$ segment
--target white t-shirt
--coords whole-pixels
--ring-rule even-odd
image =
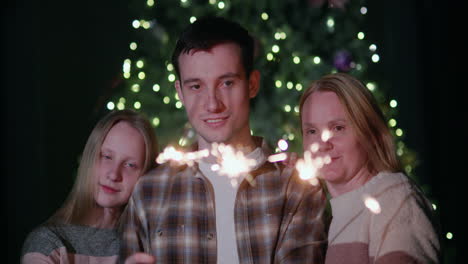
[[[217,242],[217,249],[218,263],[239,263],[239,259],[237,249],[235,230],[234,213],[234,208],[237,191],[239,186],[243,179],[239,179],[238,184],[233,186],[229,177],[219,174],[218,171],[213,171],[211,168],[213,164],[203,161],[199,161],[199,168],[204,175],[210,182],[213,186],[215,197],[216,224]],[[261,148],[257,148],[247,155],[246,158],[256,160],[256,165],[251,169],[254,170],[261,166],[266,161],[266,157]]]

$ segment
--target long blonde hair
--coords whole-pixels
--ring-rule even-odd
[[[134,128],[137,129],[144,139],[145,147],[145,158],[142,173],[145,173],[156,165],[155,160],[158,150],[157,140],[153,128],[148,120],[142,115],[132,110],[127,109],[114,111],[109,113],[98,122],[92,131],[88,139],[81,157],[76,179],[71,191],[67,199],[62,206],[48,221],[48,223],[57,224],[74,224],[85,225],[90,213],[96,208],[94,197],[94,191],[96,187],[94,172],[94,168],[100,154],[101,147],[107,134],[114,125],[122,121],[126,122]]]
[[[401,165],[395,151],[394,139],[389,129],[386,124],[384,116],[378,105],[376,100],[369,90],[358,80],[350,75],[342,73],[336,73],[327,75],[318,80],[311,83],[300,99],[300,110],[301,130],[302,132],[302,116],[304,104],[306,100],[312,93],[320,91],[330,91],[335,93],[344,107],[348,118],[356,132],[356,135],[361,145],[367,154],[368,160],[367,168],[371,172],[389,171],[394,172],[402,171]]]

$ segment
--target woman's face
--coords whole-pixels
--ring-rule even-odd
[[[139,131],[131,126],[126,121],[121,121],[114,125],[110,130],[106,136],[100,150],[100,154],[96,163],[96,171],[98,187],[95,196],[95,200],[98,205],[104,208],[117,208],[125,205],[128,201],[134,186],[139,177],[143,172],[144,159],[145,155],[145,146],[143,138]]]
[[[334,92],[326,91],[319,91],[312,94],[304,101],[302,118],[303,140],[304,151],[308,150],[315,144],[315,150],[312,154],[312,158],[329,156],[331,162],[324,165],[319,171],[321,176],[326,180],[328,184],[337,185],[347,185],[353,182],[353,178],[361,172],[366,170],[365,165],[367,161],[367,156],[360,145],[354,129],[350,121],[347,117],[345,110],[338,97]]]

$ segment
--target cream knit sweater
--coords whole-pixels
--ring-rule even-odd
[[[400,173],[380,172],[360,188],[331,199],[332,212],[333,216],[328,236],[329,244],[326,257],[326,264],[346,263],[440,263],[440,245],[433,214],[432,206],[417,187],[404,175]]]

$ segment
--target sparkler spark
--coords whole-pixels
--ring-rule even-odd
[[[159,154],[156,160],[157,164],[162,164],[168,162],[175,162],[181,164],[186,164],[190,166],[191,166],[195,163],[193,162],[200,160],[205,157],[209,157],[209,151],[205,149],[206,150],[202,150],[193,152],[185,152],[177,150],[174,147],[170,146],[165,148],[163,152]]]
[[[364,203],[365,205],[371,212],[375,214],[379,214],[381,212],[381,208],[379,202],[373,197],[368,195],[364,195],[363,198]]]
[[[232,186],[237,186],[240,180],[242,180],[241,176],[243,176],[254,186],[253,178],[248,173],[251,169],[257,165],[256,160],[247,158],[242,151],[238,150],[237,151],[232,147],[228,145],[214,143],[212,146],[211,151],[207,149],[193,152],[185,152],[177,150],[171,146],[165,148],[163,152],[159,154],[156,160],[157,163],[162,164],[168,162],[175,162],[179,164],[184,164],[192,166],[197,162],[209,156],[210,154],[216,158],[217,163],[213,164],[210,169],[230,178]]]
[[[332,136],[332,132],[326,129],[326,130],[323,131],[321,135],[321,138],[323,142],[325,142],[329,140]]]
[[[283,161],[287,159],[287,154],[285,153],[277,153],[279,154],[274,154],[269,156],[268,159],[269,162],[273,163]]]

